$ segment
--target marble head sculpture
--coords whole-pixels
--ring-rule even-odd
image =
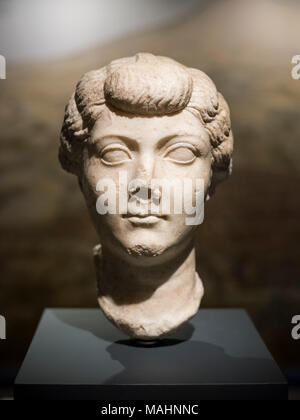
[[[154,188],[151,181],[155,179],[173,180],[178,179],[202,180],[202,195],[206,201],[212,194],[217,184],[230,174],[233,140],[228,105],[209,77],[200,70],[188,68],[169,58],[140,53],[135,56],[116,60],[105,67],[86,73],[78,83],[66,109],[61,135],[59,158],[63,168],[76,175],[94,225],[99,236],[101,245],[96,246],[94,251],[98,283],[98,301],[106,317],[129,336],[143,340],[158,339],[183,324],[197,312],[203,295],[203,284],[195,269],[194,237],[198,225],[186,223],[187,213],[183,212],[162,212],[160,205],[164,191],[161,186]],[[109,194],[121,192],[120,172],[127,177],[125,210],[121,211],[118,197],[116,207],[119,211],[102,213],[97,206],[100,195],[99,180],[110,179],[116,187]],[[193,182],[193,188],[182,196],[194,202],[198,191]],[[139,202],[138,210],[133,211],[133,204]],[[136,184],[137,179],[142,180],[143,184]],[[147,213],[144,208],[153,209]]]

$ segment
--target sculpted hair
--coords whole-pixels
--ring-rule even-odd
[[[156,56],[146,53],[141,53],[134,56],[113,61],[107,66],[100,69],[86,73],[77,84],[75,91],[66,107],[60,141],[59,157],[62,167],[66,170],[78,176],[83,146],[91,129],[101,114],[105,106],[128,113],[150,116],[171,114],[185,109],[199,118],[209,133],[212,147],[213,161],[213,177],[212,190],[218,182],[227,177],[231,171],[233,144],[229,108],[224,98],[217,90],[211,79],[200,70],[188,68],[169,58]]]

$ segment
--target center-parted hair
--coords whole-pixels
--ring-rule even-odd
[[[148,116],[156,116],[176,113],[185,109],[191,112],[200,119],[204,127],[208,130],[212,147],[214,177],[216,183],[226,177],[231,171],[231,160],[233,148],[233,138],[231,128],[229,108],[224,98],[217,90],[213,82],[206,74],[199,70],[186,67],[170,58],[157,56],[146,53],[140,53],[134,56],[113,61],[108,66],[86,73],[77,84],[76,89],[66,107],[64,120],[61,135],[59,158],[63,168],[72,173],[79,175],[82,156],[83,143],[87,140],[90,131],[106,106],[113,110],[119,110],[127,113]]]

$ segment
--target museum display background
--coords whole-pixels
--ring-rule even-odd
[[[0,312],[7,318],[7,339],[0,347],[0,382],[10,382],[19,367],[44,307],[97,307],[95,274],[90,250],[98,242],[74,177],[63,174],[57,160],[58,137],[63,115],[62,110],[78,79],[85,72],[119,57],[132,55],[139,51],[150,51],[155,54],[170,56],[190,67],[200,68],[214,80],[230,105],[235,139],[234,170],[232,176],[216,193],[215,197],[206,206],[205,222],[199,229],[197,237],[198,269],[206,291],[201,307],[243,307],[249,312],[264,340],[280,366],[294,379],[300,378],[300,360],[299,343],[291,339],[291,320],[293,315],[299,314],[300,282],[299,214],[300,210],[299,182],[300,178],[299,142],[300,132],[299,116],[300,82],[291,78],[291,58],[299,53],[300,25],[300,2],[293,0],[218,0],[201,3],[197,11],[171,23],[135,32],[72,56],[31,64],[8,65],[8,78],[0,84],[0,117],[1,135],[0,150],[1,172],[0,195],[0,247],[1,273]]]

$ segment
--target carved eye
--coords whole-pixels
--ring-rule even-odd
[[[183,164],[189,164],[193,162],[196,158],[196,151],[193,146],[188,146],[185,144],[177,144],[175,145],[170,147],[165,154],[164,157],[169,160],[176,163]]]
[[[122,145],[116,144],[114,145],[110,145],[105,147],[101,152],[101,160],[104,164],[109,165],[116,165],[130,160],[133,158],[131,153],[127,147]]]

